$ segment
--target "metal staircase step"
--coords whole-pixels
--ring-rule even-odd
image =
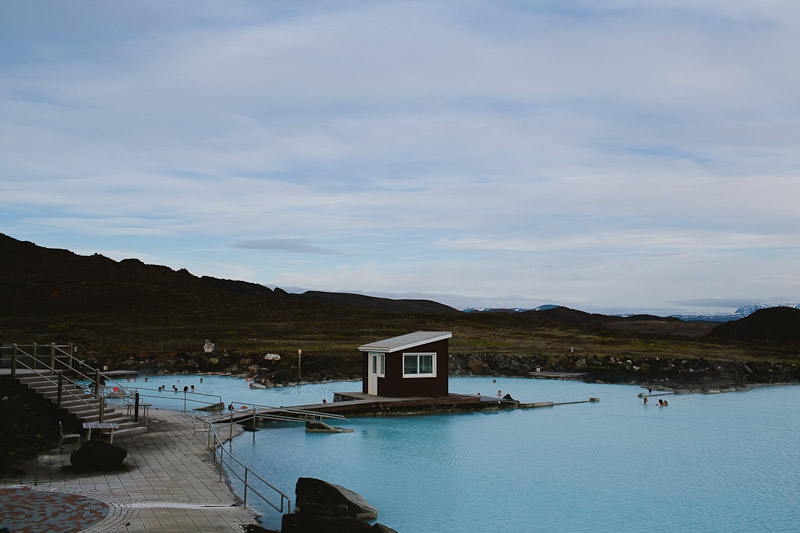
[[[60,410],[74,416],[83,422],[99,421],[99,412],[100,400],[89,393],[84,388],[65,380],[62,382]],[[40,374],[28,374],[17,377],[18,381],[44,399],[56,403],[59,395],[58,386],[58,374],[50,374],[44,372]],[[114,405],[106,404],[103,411],[103,421],[116,423],[120,426],[114,433],[114,439],[118,438],[146,433],[147,429],[146,424],[133,422],[130,416],[124,414],[123,410]]]
[[[77,417],[82,418],[86,418],[95,417],[99,418],[99,408],[97,407],[93,408],[89,407],[72,407],[66,409],[67,412]],[[113,409],[106,408],[104,411],[104,417],[114,413]]]
[[[35,374],[31,375],[25,375],[27,376],[17,378],[20,382],[27,385],[31,383],[35,383],[46,382],[49,380],[57,380],[58,379],[57,375],[51,374]]]
[[[73,400],[93,398],[92,396],[87,394],[82,391],[62,391],[62,400],[67,399],[75,399]],[[41,394],[44,398],[54,400],[58,398],[58,391],[50,392],[45,394]]]
[[[91,408],[96,411],[98,408],[98,403],[96,400],[93,402],[87,399],[63,399],[59,407],[62,409],[67,410],[71,408],[86,409]],[[56,404],[57,399],[50,399]]]
[[[128,421],[131,419],[120,414],[106,411],[104,414],[104,422],[116,422],[120,420],[124,421]],[[74,413],[77,417],[84,421],[99,421],[99,414],[96,410],[91,412]]]
[[[25,384],[30,388],[37,390],[46,390],[50,389],[57,390],[58,386],[57,380],[55,381],[47,381]],[[83,390],[82,388],[66,380],[62,382],[62,388],[69,388],[77,390]]]

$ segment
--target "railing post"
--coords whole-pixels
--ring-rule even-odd
[[[99,394],[98,393],[99,405],[99,421],[101,424],[104,420],[104,410],[105,404],[104,406],[105,400],[101,390]]]
[[[99,395],[99,369],[95,369],[94,390],[95,397]]]
[[[51,343],[50,356],[50,367],[54,373],[55,369],[55,343]]]
[[[37,369],[38,367],[38,356],[37,343],[33,342],[32,346],[33,356],[33,360],[32,365],[33,369]]]
[[[184,407],[183,411],[184,413],[186,412],[187,404],[187,391],[184,390]]]
[[[136,423],[138,423],[138,419],[139,405],[140,397],[138,389],[135,393],[134,417],[133,420]]]
[[[222,443],[220,446],[220,453],[219,474],[219,481],[222,482],[223,478],[223,464],[224,446]]]
[[[245,467],[244,478],[244,487],[243,504],[246,508],[247,502],[247,492],[248,484],[247,480],[248,476],[248,471],[249,469]]]
[[[63,375],[62,373],[58,373],[58,379],[57,400],[57,407],[60,408],[62,400],[63,380]]]
[[[69,342],[68,349],[68,365],[70,372],[73,368],[73,344]]]
[[[13,346],[12,356],[11,363],[11,374],[12,378],[15,377],[16,365],[16,359],[18,351],[18,347],[16,343],[14,343]]]

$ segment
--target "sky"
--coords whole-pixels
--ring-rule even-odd
[[[730,311],[743,304],[800,301],[800,4],[794,0],[737,0],[323,1],[4,0],[0,5],[0,233],[43,246],[187,269],[194,274],[249,281],[292,290],[347,291],[389,297],[425,297],[458,307],[531,307],[552,303],[595,312],[709,313]]]

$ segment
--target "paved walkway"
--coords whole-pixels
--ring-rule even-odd
[[[0,479],[0,528],[6,527],[12,531],[156,532],[241,531],[243,525],[256,523],[254,514],[237,501],[213,463],[205,432],[194,432],[191,417],[181,412],[158,410],[150,413],[150,430],[145,434],[115,439],[115,443],[129,451],[121,469],[108,472],[73,472],[69,466],[69,448],[62,449],[63,455],[46,455],[31,463],[23,477]],[[226,437],[229,430],[226,426],[221,433]],[[242,429],[235,426],[234,435]]]

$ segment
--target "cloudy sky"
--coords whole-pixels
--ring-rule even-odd
[[[800,300],[800,4],[795,0],[600,0],[412,2],[352,1],[74,1],[6,0],[0,4],[0,232],[45,246],[187,268],[193,273],[289,287],[395,296],[424,295],[452,305],[533,306],[551,302],[591,311],[707,312],[728,310],[745,303]]]

